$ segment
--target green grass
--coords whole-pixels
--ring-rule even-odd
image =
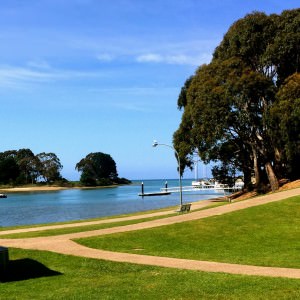
[[[234,263],[255,265],[300,268],[300,196],[281,201],[222,215],[200,220],[182,223],[145,230],[81,239],[76,241],[89,247],[125,252],[161,256]]]
[[[117,263],[98,260],[81,258],[40,251],[33,251],[10,249],[10,262],[8,274],[0,282],[0,299],[7,300],[40,300],[52,299],[59,300],[80,299],[84,300],[93,299],[119,299],[123,300],[130,299],[156,300],[177,299],[208,299],[228,300],[243,299],[247,300],[270,299],[300,299],[300,280],[251,276],[232,275],[219,273],[212,273],[145,266],[123,263]]]
[[[8,234],[1,236],[1,231],[0,234],[0,238],[28,238],[33,237],[52,236],[79,232],[96,230],[115,227],[118,226],[125,226],[127,225],[140,223],[149,221],[168,217],[175,215],[173,214],[167,214],[169,215],[152,217],[141,219],[131,220],[118,222],[106,223],[102,224],[86,225],[78,227],[62,228],[56,229],[52,229],[37,231],[20,233]]]

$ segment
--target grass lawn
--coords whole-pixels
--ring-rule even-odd
[[[151,255],[213,261],[255,265],[300,268],[300,195],[289,199],[243,210],[223,215],[200,220],[176,224],[157,228],[89,238],[76,240],[89,247],[117,251]]]
[[[19,233],[9,234],[1,236],[1,230],[0,233],[0,237],[7,238],[25,238],[34,237],[51,236],[58,235],[88,231],[96,230],[115,227],[118,226],[123,226],[145,222],[153,220],[158,219],[164,218],[172,216],[172,214],[169,215],[152,217],[148,218],[132,220],[118,222],[106,223],[102,224],[86,225],[78,227],[72,227],[56,229],[50,229],[38,231]]]
[[[265,299],[300,299],[300,280],[251,276],[232,275],[219,273],[209,273],[194,271],[181,270],[112,262],[68,256],[47,252],[10,249],[10,262],[8,275],[0,281],[0,299],[18,300],[61,299],[80,299],[84,300],[91,299],[119,299],[123,300],[141,299],[145,300],[162,299],[227,299]]]

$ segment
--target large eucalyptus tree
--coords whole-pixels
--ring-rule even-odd
[[[280,129],[273,118],[278,118],[278,110],[273,107],[289,108],[288,114],[297,107],[298,98],[292,100],[288,98],[287,103],[282,100],[282,87],[288,77],[298,72],[300,65],[299,55],[300,35],[300,9],[285,11],[280,15],[267,15],[263,13],[255,12],[244,17],[232,25],[215,51],[211,63],[199,67],[196,73],[186,81],[178,100],[178,106],[184,110],[181,123],[178,130],[174,134],[174,145],[182,159],[184,165],[188,167],[191,163],[191,154],[197,149],[200,156],[206,162],[211,160],[228,161],[230,152],[233,158],[229,160],[240,170],[244,173],[246,183],[250,182],[252,171],[255,175],[256,183],[258,187],[266,177],[273,191],[278,189],[278,178],[283,176],[282,170],[287,163],[287,149],[294,147],[293,153],[297,152],[299,145],[299,140],[293,140],[293,144],[287,144],[286,136],[291,134]],[[299,108],[294,115],[284,119],[293,119],[296,132],[300,131],[300,125],[297,121],[299,117]],[[300,88],[299,81],[293,80],[295,90]],[[277,134],[277,141],[273,138]]]

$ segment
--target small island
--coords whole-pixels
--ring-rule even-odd
[[[119,178],[118,176],[116,164],[112,157],[108,154],[100,152],[94,152],[96,153],[91,153],[77,163],[75,168],[81,173],[80,179],[80,183],[84,186],[107,186],[119,184],[128,184],[132,182],[125,178]]]
[[[104,187],[128,184],[132,183],[128,179],[118,177],[116,163],[110,155],[100,152],[90,153],[76,164],[75,169],[81,172],[80,181],[73,182],[62,177],[60,173],[63,167],[59,159],[55,153],[47,153],[43,152],[36,155],[29,149],[22,149],[18,150],[11,150],[0,153],[0,192],[12,192],[53,191],[72,188],[81,188]]]

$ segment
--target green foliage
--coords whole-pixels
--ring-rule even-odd
[[[266,65],[265,51],[276,34],[276,26],[272,18],[261,12],[256,12],[246,15],[244,18],[240,19],[233,24],[225,35],[222,42],[216,49],[213,56],[215,60],[221,60],[221,61],[236,57],[242,60],[254,70],[262,70]]]
[[[40,171],[39,169],[40,174],[44,179],[47,182],[53,182],[53,181],[61,179],[60,171],[63,167],[60,162],[59,158],[53,153],[47,153],[43,152],[37,155],[37,157],[40,162]]]
[[[223,162],[222,164],[218,166],[214,166],[211,171],[212,173],[213,178],[217,180],[219,182],[223,182],[221,183],[226,184],[229,186],[234,186],[235,182],[234,181],[236,172],[234,166],[228,162],[228,163]]]
[[[57,156],[53,153],[45,153],[45,152],[35,155],[33,153],[30,149],[21,149],[19,150],[11,150],[0,153],[0,183],[2,184],[21,185],[19,184],[37,183],[39,177],[43,177],[46,182],[51,183],[58,180],[62,180],[60,173],[62,166]]]
[[[296,73],[286,79],[284,83],[280,88],[277,94],[276,101],[270,110],[270,123],[273,129],[271,133],[272,135],[273,141],[277,148],[284,150],[279,153],[283,156],[280,160],[286,163],[285,171],[288,178],[295,179],[300,178],[300,171],[299,167],[300,163],[300,73]]]
[[[273,38],[272,43],[269,44],[266,50],[266,55],[269,56],[269,59],[273,64],[276,68],[277,84],[279,86],[284,82],[286,78],[295,73],[298,73],[300,69],[300,59],[299,55],[300,51],[300,8],[297,9],[284,11],[280,16],[273,15],[273,21],[276,27],[276,33]]]
[[[21,149],[17,151],[16,152],[16,160],[19,166],[20,170],[20,174],[18,180],[19,183],[34,183],[38,180],[37,179],[40,174],[41,164],[37,156],[36,157],[30,149]]]
[[[118,178],[116,179],[116,183],[121,184],[130,184],[131,182],[131,181],[123,177],[122,178]]]
[[[20,170],[14,158],[12,157],[5,157],[0,159],[0,183],[2,184],[6,184],[15,182],[20,173]]]
[[[181,91],[179,95],[177,104],[179,109],[181,109],[186,106],[187,102],[187,91],[192,81],[193,77],[194,76],[192,76],[188,78],[185,83],[181,90]]]
[[[295,79],[300,66],[299,54],[300,36],[300,9],[282,12],[282,15],[268,15],[257,12],[250,14],[239,20],[232,25],[215,51],[210,64],[200,66],[194,76],[189,78],[182,89],[178,99],[178,106],[184,110],[180,126],[173,136],[173,143],[179,154],[184,168],[192,166],[191,155],[196,149],[204,163],[218,160],[224,166],[229,164],[243,172],[246,186],[251,182],[251,173],[255,174],[257,187],[264,183],[266,177],[273,190],[278,189],[278,179],[288,174],[295,178],[299,172],[295,171],[295,164],[290,164],[288,160],[298,162],[299,144],[299,128],[298,124],[299,110],[299,103],[295,94],[300,88],[299,81]],[[274,121],[278,116],[281,109],[285,110],[288,116],[278,122]],[[284,80],[293,74],[294,78],[289,84]],[[230,145],[231,152],[230,164],[228,150],[224,151]],[[279,109],[271,109],[277,105]],[[294,92],[286,92],[294,89]]]
[[[128,183],[131,182],[123,178],[119,180],[117,171],[116,164],[112,157],[108,154],[100,152],[92,153],[89,154],[79,162],[76,164],[76,168],[81,174],[80,181],[83,185],[88,186],[105,186],[117,183],[124,183],[124,182]]]

